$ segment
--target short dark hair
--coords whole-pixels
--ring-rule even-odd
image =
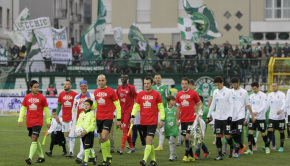
[[[151,80],[151,84],[153,84],[153,78],[151,76],[147,76],[143,79],[146,80]]]
[[[187,77],[183,77],[181,81],[183,81],[183,80],[188,82],[189,85],[189,79]]]
[[[189,84],[194,85],[195,85],[195,80],[191,79],[189,79]]]
[[[93,101],[91,99],[88,99],[84,101],[87,102],[92,106],[93,105]]]
[[[32,88],[34,84],[39,84],[38,81],[34,80],[32,80],[29,85],[30,87],[31,88]]]
[[[239,78],[238,77],[234,77],[231,79],[231,83],[239,83]]]
[[[203,97],[204,96],[199,96],[201,100],[202,104],[204,99]]]
[[[169,102],[171,100],[176,100],[176,98],[174,96],[170,95],[168,96],[167,97],[167,102]]]
[[[160,77],[162,76],[158,73],[157,72],[154,76],[154,77],[159,75]]]
[[[175,88],[175,85],[171,85],[171,88]]]
[[[259,82],[252,82],[251,85],[251,87],[256,87],[254,86],[259,87]]]
[[[214,79],[214,83],[223,83],[223,78],[220,76],[216,76]]]
[[[66,79],[67,82],[70,82],[71,86],[72,84],[72,83],[70,79]]]
[[[52,112],[55,113],[56,113],[56,109],[53,109]]]

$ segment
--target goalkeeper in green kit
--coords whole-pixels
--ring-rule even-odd
[[[175,103],[175,97],[170,95],[170,96],[167,97],[168,106],[165,110],[165,138],[169,139],[170,156],[169,160],[171,161],[175,161],[177,158],[175,147],[175,136],[176,138],[179,134],[179,129],[177,125],[176,124],[176,107],[174,107]]]

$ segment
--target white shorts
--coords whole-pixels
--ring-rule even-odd
[[[68,121],[70,122],[63,122],[62,125],[62,132],[69,132],[71,128],[72,124],[72,121]]]

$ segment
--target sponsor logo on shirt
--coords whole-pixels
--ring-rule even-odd
[[[145,95],[141,98],[144,100],[152,100],[153,98],[153,96],[149,95]]]
[[[191,96],[187,94],[183,94],[180,98],[184,100],[187,99],[191,98],[189,97]]]
[[[64,107],[71,107],[72,103],[68,101],[64,102]]]
[[[182,106],[189,106],[189,102],[187,100],[183,100],[183,102],[181,102]]]
[[[35,110],[36,111],[37,110],[37,106],[33,103],[29,106],[29,108],[31,111]]]
[[[143,107],[146,108],[151,108],[151,104],[147,99],[144,104],[143,102]]]
[[[99,97],[103,97],[107,96],[107,93],[103,92],[100,92],[96,95]]]
[[[98,103],[99,104],[104,105],[106,103],[104,99],[102,98],[101,98],[97,101]]]
[[[126,99],[125,98],[121,98],[121,102],[126,102]]]
[[[62,98],[65,100],[72,100],[73,98],[73,97],[69,95],[66,95]]]
[[[39,102],[39,99],[35,98],[30,98],[28,101],[31,103],[35,103]]]

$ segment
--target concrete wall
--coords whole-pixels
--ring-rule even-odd
[[[112,28],[118,27],[120,26],[123,28],[128,28],[132,25],[131,24],[136,22],[137,13],[136,9],[137,1],[135,0],[121,0],[123,1],[117,0],[112,0]]]
[[[154,28],[170,28],[175,27],[177,26],[178,18],[178,1],[176,0],[152,0],[151,3],[151,27]]]

